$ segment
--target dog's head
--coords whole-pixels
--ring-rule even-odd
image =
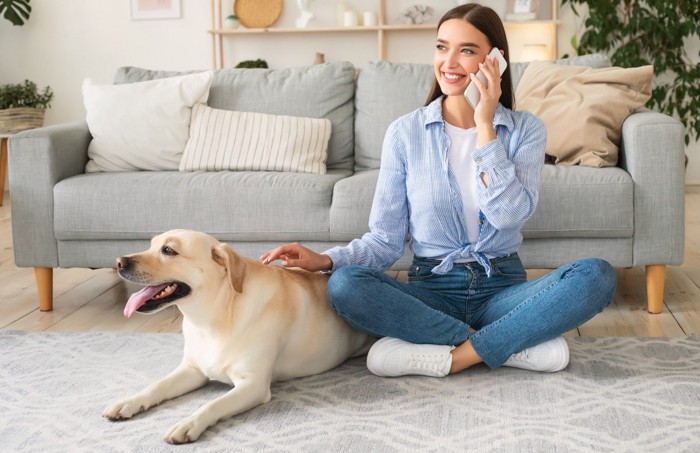
[[[222,285],[230,286],[232,290],[241,293],[246,264],[243,259],[227,245],[204,233],[187,230],[171,230],[151,239],[151,247],[146,251],[121,257],[116,260],[117,269],[120,276],[126,280],[145,285],[145,288],[130,297],[124,310],[125,316],[130,317],[134,312],[147,313],[154,313],[174,304],[184,304],[195,296],[204,300],[212,298],[221,291]]]

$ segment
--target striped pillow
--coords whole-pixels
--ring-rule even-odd
[[[331,133],[331,121],[327,119],[307,118],[215,109],[198,103],[193,109],[189,130],[190,134],[179,167],[179,171],[220,171],[224,170],[304,172],[326,174],[327,148]]]

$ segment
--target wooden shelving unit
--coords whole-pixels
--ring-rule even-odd
[[[375,33],[377,37],[378,59],[387,61],[387,34],[396,31],[408,31],[435,30],[436,24],[413,25],[407,24],[386,24],[386,0],[378,0],[378,26],[332,27],[302,28],[288,27],[254,28],[247,28],[227,29],[223,27],[223,19],[222,0],[210,0],[211,16],[212,20],[209,32],[212,36],[213,65],[214,69],[220,69],[224,67],[224,61],[223,42],[224,38],[231,38],[237,35],[295,34],[317,34],[330,33],[334,34],[347,33]],[[518,22],[504,22],[506,32],[528,27],[547,27],[553,47],[549,50],[553,57],[557,55],[558,0],[551,0],[552,19],[548,20],[538,20]]]

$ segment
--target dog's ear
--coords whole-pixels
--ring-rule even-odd
[[[238,293],[242,293],[242,286],[247,266],[244,260],[230,247],[226,244],[221,243],[212,249],[212,259],[218,264],[225,267],[232,289]]]

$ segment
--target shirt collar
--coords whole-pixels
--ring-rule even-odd
[[[438,122],[441,123],[445,123],[442,114],[442,101],[445,96],[440,96],[425,107],[425,119],[424,124],[426,127],[430,124]],[[503,106],[502,104],[498,103],[494,117],[494,122],[493,120],[494,127],[501,125],[506,127],[511,133],[514,126],[513,120],[508,109]]]

